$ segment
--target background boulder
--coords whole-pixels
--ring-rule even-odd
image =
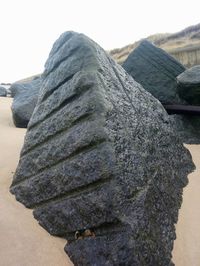
[[[11,93],[11,97],[14,97],[13,102],[11,109],[12,109],[13,120],[16,127],[26,128],[31,117],[37,102],[38,96],[39,91],[41,86],[41,78],[37,78],[37,79],[24,83],[13,83],[10,88]]]
[[[178,89],[178,93],[180,97],[188,102],[189,104],[194,105],[200,105],[200,65],[198,65],[186,70],[177,77]]]
[[[171,103],[182,103],[185,102],[178,97],[177,90],[176,77],[185,70],[185,67],[176,60],[171,56],[161,49],[155,46],[147,40],[143,40],[140,44],[128,57],[122,65],[127,72],[148,91],[156,98],[160,101],[165,104]]]
[[[7,90],[3,87],[1,85],[0,90],[0,97],[6,97],[7,95]]]

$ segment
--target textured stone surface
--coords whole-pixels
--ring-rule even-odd
[[[161,49],[156,46],[145,40],[131,53],[123,64],[124,69],[138,82],[148,91],[158,99],[162,102],[166,104],[173,103],[180,103],[184,102],[182,101],[177,94],[177,90],[176,77],[185,70],[184,66],[183,66],[171,56]]]
[[[10,88],[11,93],[11,97],[14,97],[13,102],[11,109],[12,109],[13,120],[16,127],[26,128],[29,121],[31,117],[37,102],[39,90],[40,90],[41,83],[41,79],[39,78],[32,81],[24,83],[13,83]]]
[[[185,71],[177,77],[178,88],[178,92],[180,97],[185,100],[189,103],[193,105],[200,105],[200,65],[198,65],[186,70],[187,71]]]
[[[196,115],[197,116],[187,115],[170,115],[170,121],[172,122],[172,126],[173,126],[182,142],[188,144],[200,144],[200,117]]]
[[[6,97],[7,95],[7,91],[4,87],[0,87],[0,97]]]
[[[34,216],[49,233],[66,238],[68,242],[65,249],[75,265],[153,265],[170,265],[177,218],[182,199],[182,189],[187,183],[187,176],[194,168],[189,152],[183,147],[170,125],[168,116],[160,103],[137,83],[94,42],[82,34],[66,32],[55,43],[45,66],[45,71],[37,105],[29,124],[19,163],[10,189],[17,199],[29,208],[34,208]]]

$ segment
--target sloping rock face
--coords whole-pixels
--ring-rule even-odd
[[[32,81],[25,83],[13,83],[10,88],[11,93],[11,97],[14,97],[12,107],[11,107],[13,119],[14,123],[16,127],[25,128],[26,128],[30,119],[32,115],[38,99],[38,95],[41,85],[41,78],[39,78]]]
[[[195,105],[200,105],[200,65],[198,65],[186,70],[187,71],[185,71],[177,77],[178,89],[179,96],[185,100],[190,104]]]
[[[123,64],[124,69],[138,82],[142,84],[144,88],[148,91],[161,102],[166,104],[173,103],[182,103],[183,101],[178,97],[177,90],[176,77],[185,70],[184,66],[183,66],[171,56],[161,49],[155,46],[151,43],[145,40],[131,53]]]
[[[171,265],[171,253],[175,236],[175,229],[174,225],[177,221],[179,208],[181,204],[183,187],[187,184],[187,176],[194,168],[190,154],[182,145],[171,127],[168,116],[160,103],[137,83],[94,42],[82,34],[71,32],[65,32],[55,43],[45,66],[44,78],[35,110],[29,124],[19,163],[10,190],[26,207],[34,209],[34,216],[39,222],[50,234],[66,238],[68,242],[65,249],[75,265],[153,265]]]
[[[0,87],[0,97],[6,97],[7,95],[7,91],[4,87]]]

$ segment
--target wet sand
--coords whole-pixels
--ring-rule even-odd
[[[63,250],[66,240],[50,236],[47,232],[38,225],[37,221],[33,218],[31,210],[27,209],[21,204],[16,201],[14,197],[9,192],[9,187],[11,183],[13,174],[16,168],[26,129],[19,129],[14,127],[12,120],[10,107],[12,100],[11,98],[4,98],[0,97],[0,266],[64,266],[73,265]],[[200,145],[187,145],[192,154],[197,170],[189,176],[189,184],[184,190],[183,204],[179,214],[179,220],[177,226],[177,239],[174,244],[173,259],[176,266],[200,266],[200,175]]]

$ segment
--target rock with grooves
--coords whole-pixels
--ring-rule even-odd
[[[94,42],[82,34],[71,32],[65,32],[55,43],[45,66],[45,71],[37,105],[29,124],[19,163],[10,189],[17,199],[29,208],[34,208],[34,216],[39,222],[50,234],[66,238],[68,242],[65,249],[75,265],[170,265],[175,231],[174,225],[177,221],[179,209],[181,205],[183,188],[187,183],[187,176],[194,168],[190,154],[183,146],[170,126],[168,116],[160,103],[137,83]]]
[[[7,95],[7,91],[4,87],[0,87],[0,97],[6,97]]]
[[[13,120],[16,127],[25,128],[26,128],[29,121],[31,117],[37,102],[39,90],[40,90],[41,82],[41,78],[37,78],[37,79],[24,83],[13,83],[10,88],[11,93],[11,97],[14,97],[13,102],[11,109],[12,109]]]
[[[142,84],[143,87],[158,99],[165,104],[181,103],[185,101],[181,100],[177,94],[177,90],[176,77],[185,70],[185,67],[182,65],[171,56],[161,49],[155,46],[147,40],[145,40],[131,53],[123,64],[124,69],[138,82]]]
[[[181,98],[185,100],[190,104],[195,105],[200,105],[200,65],[196,66],[195,66],[185,71],[177,77],[178,88],[178,92]]]

